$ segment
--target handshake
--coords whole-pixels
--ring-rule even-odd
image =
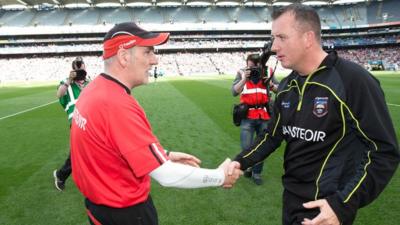
[[[224,179],[222,184],[220,185],[224,188],[232,188],[235,183],[243,173],[240,169],[240,163],[236,161],[232,161],[228,158],[222,163],[221,163],[215,171],[222,171],[224,175]],[[182,164],[188,165],[194,167],[200,168],[199,164],[200,166],[201,161],[196,157],[192,155],[186,153],[180,152],[170,152],[169,157],[171,161]]]
[[[225,175],[224,183],[223,183],[222,187],[225,188],[231,188],[234,186],[233,185],[240,176],[243,175],[243,171],[240,170],[240,163],[236,161],[231,161],[228,157],[218,168],[223,170]]]

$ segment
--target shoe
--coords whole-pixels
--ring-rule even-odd
[[[253,174],[252,176],[253,182],[257,185],[262,185],[263,183],[263,181],[260,174]]]
[[[247,178],[253,177],[252,176],[252,171],[251,170],[248,170],[244,171],[244,172],[243,176]]]
[[[54,186],[55,184],[56,189],[60,190],[58,191],[63,191],[65,188],[65,181],[60,180],[57,175],[57,170],[54,170],[53,172],[53,176],[55,181]]]

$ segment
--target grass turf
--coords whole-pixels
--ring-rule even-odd
[[[67,183],[67,190],[61,194],[53,186],[52,171],[62,164],[68,153],[68,125],[65,114],[58,102],[34,110],[4,119],[0,119],[0,139],[1,143],[0,154],[0,225],[41,224],[63,225],[88,224],[84,210],[82,198],[70,178]],[[144,108],[156,134],[165,148],[194,154],[203,160],[202,167],[215,168],[227,157],[233,157],[239,150],[239,129],[231,124],[231,105],[239,100],[231,97],[230,88],[233,77],[225,76],[214,79],[170,79],[166,82],[158,82],[134,89],[133,93]],[[281,184],[283,149],[282,147],[266,160],[263,176],[266,184],[257,187],[246,178],[241,178],[233,189],[225,190],[218,188],[210,188],[194,190],[182,190],[171,188],[162,188],[154,181],[152,185],[152,195],[159,214],[160,225],[275,225],[281,223]],[[397,224],[400,207],[400,175],[398,171],[389,185],[376,201],[359,211],[355,224],[360,225],[390,225]],[[56,100],[55,85],[38,87],[0,87],[0,118]],[[400,133],[400,101],[399,97],[400,74],[380,74],[379,78],[383,87],[398,137]]]

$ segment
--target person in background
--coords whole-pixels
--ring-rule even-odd
[[[265,84],[266,80],[272,76],[273,72],[271,68],[266,68],[268,76],[263,76],[259,70],[260,66],[260,58],[259,54],[248,54],[246,61],[246,67],[239,70],[232,85],[232,93],[234,97],[238,96],[240,93],[240,103],[247,105],[249,109],[246,118],[242,119],[240,125],[240,141],[242,150],[249,148],[253,143],[256,137],[262,134],[265,129],[267,129],[269,120],[271,116],[270,107],[271,102],[270,95],[270,90],[277,91],[277,84],[271,81]],[[249,168],[244,172],[244,176],[252,179],[256,185],[261,185],[263,182],[261,174],[262,172],[264,163],[260,162],[259,164],[255,165],[251,168]]]
[[[66,113],[68,117],[68,121],[71,127],[71,121],[76,102],[82,90],[90,82],[87,78],[86,66],[82,58],[83,57],[76,57],[72,64],[72,71],[70,71],[68,78],[61,81],[58,87],[56,95],[61,105]],[[72,171],[71,166],[70,154],[69,154],[63,165],[57,170],[53,170],[54,184],[56,189],[62,192],[65,188],[65,183]]]

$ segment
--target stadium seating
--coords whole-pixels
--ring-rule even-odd
[[[25,27],[39,25],[43,26],[76,25],[80,24],[91,25],[100,25],[106,23],[112,24],[125,21],[136,21],[142,23],[160,24],[177,23],[251,23],[255,24],[266,21],[271,21],[270,16],[272,6],[262,7],[245,7],[241,6],[227,7],[190,7],[186,6],[176,7],[165,7],[149,6],[151,7],[133,8],[130,7],[108,8],[69,9],[65,8],[41,10],[37,9],[15,10],[8,10],[0,9],[0,24],[3,26],[12,26]],[[384,1],[363,2],[349,5],[325,6],[318,6],[316,7],[325,28],[350,28],[367,26],[369,24],[373,24],[398,21],[400,20],[399,1],[395,0],[386,0]]]
[[[188,76],[203,74],[235,74],[238,69],[243,66],[246,53],[259,51],[270,37],[267,31],[270,27],[272,6],[260,7],[246,7],[242,6],[224,7],[211,6],[203,7],[182,6],[178,7],[170,7],[148,6],[150,7],[79,8],[75,9],[63,8],[40,10],[36,8],[21,10],[8,10],[0,9],[0,55],[5,56],[0,59],[0,67],[9,69],[0,74],[0,83],[15,81],[60,80],[68,73],[72,59],[71,55],[82,55],[87,63],[89,72],[93,76],[101,72],[102,62],[100,56],[102,49],[102,34],[114,24],[127,21],[134,21],[147,28],[158,30],[170,30],[179,34],[172,33],[170,41],[165,45],[159,47],[159,69],[167,76],[175,75]],[[333,48],[338,49],[340,55],[368,68],[372,65],[379,64],[385,69],[398,70],[400,59],[400,25],[366,29],[366,27],[388,22],[400,22],[400,2],[396,0],[386,0],[382,2],[374,2],[329,6],[319,6],[315,8],[320,15],[323,28],[330,28],[323,31],[323,45],[329,50]],[[41,35],[40,40],[31,35],[13,36],[14,28],[20,28],[17,33],[30,32]],[[278,65],[278,71],[286,71]]]

